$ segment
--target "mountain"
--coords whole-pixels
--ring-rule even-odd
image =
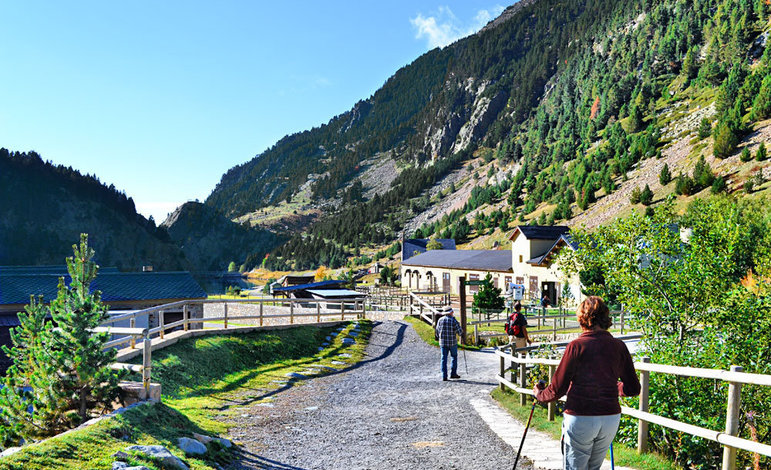
[[[425,54],[396,72],[376,93],[319,127],[286,137],[251,160],[228,171],[204,203],[233,218],[259,223],[259,215],[279,206],[298,214],[314,211],[313,221],[273,253],[271,265],[278,268],[309,267],[334,260],[340,265],[363,250],[375,250],[397,239],[400,232],[420,229],[422,236],[460,237],[460,242],[508,229],[514,223],[555,223],[596,225],[640,205],[638,195],[646,193],[645,205],[656,204],[670,194],[682,199],[727,191],[743,197],[766,191],[767,163],[761,158],[749,162],[769,140],[768,119],[771,115],[771,53],[767,47],[770,5],[768,0],[531,0],[512,5],[478,33]],[[673,181],[658,178],[666,165]]]
[[[10,152],[3,147],[0,151],[0,265],[61,265],[67,256],[72,256],[72,246],[78,242],[81,233],[89,233],[89,245],[95,249],[97,262],[103,266],[115,266],[122,270],[141,270],[143,266],[151,265],[156,270],[190,270],[193,266],[183,253],[170,239],[166,232],[136,212],[133,200],[111,186],[106,186],[93,176],[81,174],[70,167],[57,166],[45,161],[35,152]]]
[[[199,270],[220,271],[225,270],[231,261],[240,265],[247,262],[252,266],[262,260],[263,256],[284,240],[282,238],[269,231],[232,222],[215,210],[198,202],[187,202],[175,210],[162,224],[173,241],[179,245],[188,259],[194,260]],[[245,253],[252,253],[252,258],[247,260]]]

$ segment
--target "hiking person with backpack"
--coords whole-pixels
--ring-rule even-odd
[[[522,306],[520,302],[516,302],[514,306],[514,312],[509,317],[505,325],[505,330],[509,337],[509,344],[514,344],[516,348],[524,348],[528,344],[533,342],[527,331],[527,320],[524,314],[521,313]]]
[[[638,396],[641,388],[629,350],[624,342],[613,337],[607,330],[612,324],[607,306],[600,297],[590,295],[578,308],[576,314],[583,333],[568,345],[548,387],[536,385],[533,390],[536,400],[543,403],[555,401],[567,393],[562,428],[564,470],[599,470],[618,429],[621,411],[618,396]]]
[[[450,379],[459,379],[460,377],[457,373],[457,335],[463,335],[461,324],[452,316],[454,312],[451,306],[447,306],[442,310],[443,316],[437,322],[435,332],[435,336],[439,342],[441,354],[441,366],[443,381],[448,381],[447,368],[447,356],[450,355],[452,359],[451,364],[451,370]]]

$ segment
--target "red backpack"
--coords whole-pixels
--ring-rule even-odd
[[[518,323],[519,317],[521,314],[520,312],[516,312],[509,317],[505,326],[505,330],[508,335],[519,336],[522,332],[521,327]]]

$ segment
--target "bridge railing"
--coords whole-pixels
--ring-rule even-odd
[[[644,357],[641,361],[634,364],[640,375],[641,390],[638,409],[622,406],[622,413],[638,419],[638,437],[637,448],[639,453],[648,452],[648,424],[652,423],[694,436],[718,442],[723,446],[722,470],[735,470],[736,450],[741,450],[771,457],[771,445],[745,439],[738,437],[739,416],[741,404],[741,389],[744,384],[763,386],[771,386],[771,375],[745,373],[741,366],[732,366],[730,370],[684,367],[650,363],[648,358]],[[649,407],[649,378],[651,372],[687,377],[696,377],[721,381],[728,384],[728,393],[726,399],[726,429],[722,431],[713,430],[686,423],[650,412]],[[524,405],[528,395],[533,395],[532,388],[527,387],[527,365],[540,364],[549,367],[549,376],[552,377],[561,359],[529,357],[525,352],[535,348],[529,347],[512,351],[498,350],[496,352],[500,359],[500,368],[497,380],[502,390],[509,388],[520,394],[520,403]],[[550,402],[547,413],[549,420],[554,420],[555,405]],[[506,371],[512,371],[509,380],[505,376]]]

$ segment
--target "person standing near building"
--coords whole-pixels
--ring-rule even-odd
[[[548,387],[542,388],[536,385],[533,390],[536,400],[543,403],[555,401],[567,393],[562,427],[564,470],[598,470],[619,427],[621,409],[619,404],[618,396],[638,396],[641,388],[631,356],[624,342],[615,338],[607,331],[611,324],[608,307],[600,297],[592,296],[582,302],[576,313],[582,332],[580,336],[568,344],[558,367]]]
[[[462,329],[460,324],[453,316],[454,312],[451,306],[445,306],[442,312],[443,316],[437,321],[436,330],[436,336],[439,343],[441,354],[441,366],[443,381],[448,381],[447,368],[447,358],[449,354],[452,358],[451,365],[451,373],[449,377],[453,379],[459,379],[460,377],[457,372],[457,335],[462,335]]]
[[[523,348],[528,346],[526,345],[533,342],[527,331],[527,321],[525,316],[521,311],[521,303],[517,301],[514,305],[514,311],[509,317],[505,326],[505,330],[509,337],[509,344],[514,344],[515,348]]]

